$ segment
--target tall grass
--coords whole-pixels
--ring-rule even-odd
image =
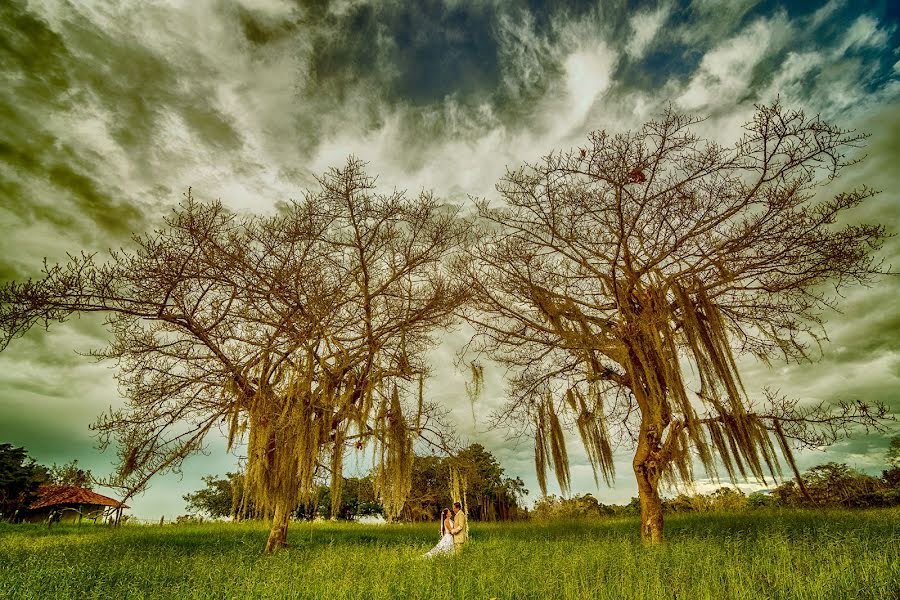
[[[382,526],[339,523],[292,523],[289,539],[292,547],[273,556],[261,556],[267,532],[265,524],[228,524],[105,527],[79,526],[0,525],[0,597],[5,598],[391,598],[468,599],[573,598],[646,599],[801,598],[899,598],[900,586],[900,511],[893,509],[867,511],[791,512],[679,515],[667,518],[667,543],[651,548],[639,542],[636,519],[546,523],[472,524],[472,540],[460,556],[425,560],[420,556],[436,542],[435,524]]]

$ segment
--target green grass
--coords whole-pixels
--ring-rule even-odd
[[[212,524],[188,526],[54,527],[0,524],[0,598],[389,598],[468,599],[575,598],[646,599],[900,598],[900,511],[893,509],[867,511],[787,512],[670,516],[666,522],[667,543],[647,548],[638,540],[636,519],[556,523],[472,524],[472,540],[461,556],[426,560],[419,557],[435,543],[435,524],[382,526],[335,523],[292,523],[288,539],[292,547],[271,557],[260,555],[268,531],[263,524]]]

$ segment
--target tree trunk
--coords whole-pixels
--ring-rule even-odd
[[[660,455],[659,438],[662,427],[654,427],[643,421],[640,429],[636,451],[633,462],[633,467],[638,487],[641,515],[641,535],[644,542],[649,543],[657,543],[663,541],[663,513],[658,484],[661,470],[658,462]]]
[[[658,488],[658,479],[652,471],[656,470],[645,464],[643,465],[635,465],[634,470],[637,479],[640,505],[641,533],[643,541],[649,543],[657,543],[663,541],[663,526],[664,522],[662,504]]]
[[[277,502],[273,518],[272,527],[265,548],[265,553],[271,553],[279,549],[287,546],[287,533],[290,515],[290,511],[285,508],[282,503]]]

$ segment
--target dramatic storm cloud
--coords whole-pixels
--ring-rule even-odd
[[[821,191],[824,195],[866,184],[883,192],[851,217],[900,231],[900,29],[900,13],[895,2],[769,2],[710,0],[683,2],[448,0],[402,2],[226,0],[86,2],[8,0],[0,4],[0,280],[40,276],[42,260],[63,261],[67,252],[101,252],[130,244],[130,235],[157,226],[190,185],[199,199],[219,198],[233,209],[268,213],[313,183],[313,175],[354,155],[364,159],[385,189],[431,190],[452,202],[468,202],[471,196],[495,199],[494,184],[507,167],[579,144],[591,129],[626,130],[659,113],[667,105],[708,117],[700,132],[725,144],[734,140],[756,103],[780,99],[845,127],[871,132],[865,160]],[[78,460],[101,474],[109,471],[111,455],[98,455],[88,426],[99,412],[121,403],[112,370],[77,354],[105,344],[102,319],[81,318],[45,331],[33,331],[0,354],[0,441],[26,446],[41,462]],[[768,386],[810,400],[878,399],[900,412],[900,279],[893,277],[843,298],[827,323],[830,340],[816,364],[767,367],[747,360],[742,364],[751,395]],[[537,489],[530,440],[511,438],[517,431],[484,430],[485,417],[503,402],[502,372],[488,370],[484,397],[471,408],[453,359],[467,332],[450,332],[435,354],[429,395],[448,404],[463,439],[484,443],[510,473],[523,476],[531,490]],[[190,459],[181,477],[169,475],[132,503],[139,518],[183,512],[182,494],[200,486],[200,475],[235,469],[220,440],[210,440],[209,453]],[[800,453],[801,468],[833,459],[873,472],[882,467],[886,436],[857,436],[822,453]],[[620,481],[614,489],[595,489],[586,458],[573,450],[573,489],[620,503],[635,494],[627,451],[617,454]],[[881,252],[887,263],[900,266],[900,243],[893,237]]]

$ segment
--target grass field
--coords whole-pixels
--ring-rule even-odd
[[[554,523],[472,524],[472,540],[461,556],[426,560],[419,557],[436,542],[435,525],[364,525],[340,523],[292,523],[289,538],[292,548],[269,557],[260,555],[268,531],[263,524],[226,524],[104,527],[80,526],[0,525],[0,598],[385,598],[473,599],[568,598],[653,599],[794,598],[900,598],[900,510],[886,509],[869,511],[787,512],[670,516],[666,522],[668,541],[657,547],[644,547],[637,536],[637,520]]]

